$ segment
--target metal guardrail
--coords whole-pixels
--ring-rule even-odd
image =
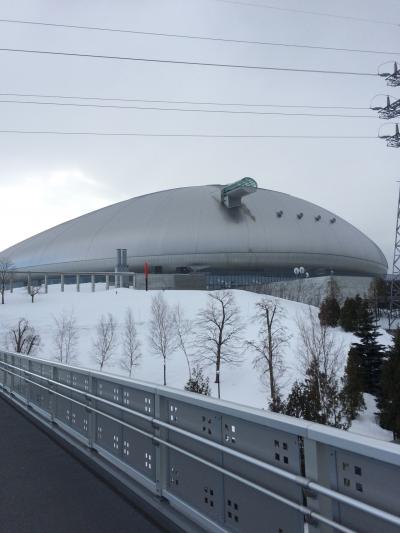
[[[263,532],[290,533],[304,531],[305,527],[314,532],[352,531],[393,533],[400,531],[400,446],[382,442],[299,420],[167,388],[12,353],[0,351],[0,389],[25,408],[29,407],[46,422],[55,424],[78,445],[95,449],[102,458],[153,494],[168,500],[170,506],[206,531]]]

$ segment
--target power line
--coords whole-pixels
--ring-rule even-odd
[[[310,15],[326,17],[344,20],[348,20],[362,22],[387,25],[392,26],[399,27],[400,24],[392,22],[380,20],[359,17],[346,15],[337,15],[324,12],[315,11],[281,7],[261,3],[247,2],[240,0],[214,0],[217,2],[228,4],[236,5],[274,10],[284,12],[291,12],[293,13]]]
[[[238,139],[267,139],[271,138],[282,139],[341,139],[345,140],[356,139],[377,139],[377,136],[359,136],[311,135],[238,135],[189,133],[191,134],[172,134],[132,132],[118,132],[78,131],[34,130],[0,130],[0,134],[12,134],[35,135],[55,135],[78,136],[104,136],[133,137],[149,137],[172,138],[215,138]]]
[[[358,110],[369,110],[371,107],[339,106],[326,106],[304,105],[282,104],[237,103],[233,103],[214,101],[173,100],[158,100],[150,99],[128,98],[111,98],[90,96],[62,95],[53,95],[33,93],[0,93],[0,96],[15,97],[55,98],[60,99],[86,100],[90,101],[94,100],[101,101],[139,102],[146,103],[170,104],[175,105],[179,104],[186,105],[201,105],[224,106],[247,107],[261,107],[284,108],[296,108],[319,109],[335,109]]]
[[[111,60],[154,63],[183,65],[237,69],[269,71],[295,72],[302,73],[310,73],[352,76],[367,76],[376,77],[377,73],[365,72],[341,71],[313,69],[307,69],[284,67],[277,67],[254,65],[232,64],[192,61],[164,59],[146,58],[123,56],[114,56],[98,54],[71,52],[26,49],[0,48],[0,51],[5,52],[61,56]]]
[[[379,51],[375,50],[357,49],[342,47],[331,47],[316,45],[312,45],[278,42],[250,40],[219,37],[204,36],[185,34],[175,34],[155,32],[143,31],[129,29],[110,27],[88,26],[63,24],[59,23],[37,21],[14,19],[0,19],[0,23],[6,23],[47,27],[51,27],[63,29],[76,29],[80,30],[119,33],[146,36],[168,38],[220,42],[228,44],[239,44],[294,48],[329,51],[336,51],[350,53],[362,53],[388,55],[400,55],[400,52]]]
[[[61,102],[30,101],[18,100],[0,100],[0,104],[4,103],[13,104],[27,104],[53,106],[88,108],[105,109],[120,109],[125,110],[127,109],[149,111],[163,111],[200,113],[223,114],[248,115],[290,116],[313,117],[325,117],[348,118],[361,118],[376,119],[377,117],[373,115],[350,115],[333,113],[329,114],[313,113],[298,113],[300,112],[289,113],[277,111],[261,111],[239,110],[196,109],[164,107],[148,107],[140,106],[101,104],[89,104],[83,103]]]

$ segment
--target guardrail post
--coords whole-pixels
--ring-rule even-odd
[[[80,275],[78,274],[76,274],[76,291],[79,292],[80,292]]]
[[[10,374],[10,393],[14,391],[15,391],[15,369],[11,369],[13,370],[13,373]],[[16,366],[15,360],[15,356],[11,356],[11,362],[14,367]]]
[[[335,464],[334,452],[321,443],[307,438],[304,438],[304,445],[305,477],[329,488],[337,489],[336,476],[336,471],[332,471]],[[337,504],[329,497],[318,494],[306,493],[307,501],[307,507],[332,520],[338,519]],[[320,523],[309,523],[309,533],[334,533],[334,529],[327,525]]]
[[[46,272],[44,279],[44,286],[45,294],[49,293],[48,292],[48,276]]]
[[[5,388],[6,382],[6,366],[3,364],[2,366],[3,372],[3,389]],[[3,351],[2,356],[1,361],[4,363],[4,360],[6,356]]]
[[[31,392],[31,383],[30,383],[26,381],[26,403],[28,407],[30,406]],[[31,366],[31,362],[29,359],[28,361],[28,369],[27,369],[30,373],[32,370]],[[30,379],[30,377],[32,376],[28,375],[28,379]]]
[[[88,446],[91,450],[95,441],[96,428],[95,425],[95,414],[91,408],[97,406],[93,405],[95,401],[91,398],[87,398],[88,404],[87,410],[88,414]],[[93,392],[95,381],[90,373],[88,377],[89,381],[89,393],[94,396],[94,390]]]
[[[65,278],[64,274],[62,273],[60,277],[60,284],[61,292],[64,292]]]
[[[55,422],[56,414],[56,395],[53,394],[53,390],[56,386],[53,384],[49,384],[49,390],[51,406],[50,412],[51,418],[51,422],[53,423]],[[52,370],[51,374],[53,382],[54,381],[58,381],[58,371],[57,367],[51,366]]]
[[[9,286],[10,293],[13,293],[13,279],[11,276]]]
[[[159,497],[163,497],[163,493],[167,488],[167,473],[168,463],[167,450],[165,446],[156,442],[155,445],[156,469],[156,491]],[[155,419],[162,419],[162,398],[158,390],[155,392],[154,415]],[[167,440],[168,430],[156,425],[154,428],[154,435],[164,440]]]
[[[93,272],[91,275],[91,291],[94,292],[95,292],[95,275]]]
[[[31,292],[31,285],[32,283],[31,278],[31,274],[30,271],[27,275],[27,290],[29,295]]]
[[[110,278],[109,274],[106,274],[105,278],[106,280],[106,290],[109,290],[110,286]]]

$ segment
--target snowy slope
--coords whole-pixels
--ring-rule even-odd
[[[27,318],[42,336],[41,357],[51,359],[54,351],[52,338],[53,316],[59,316],[63,311],[74,312],[79,328],[79,357],[75,365],[90,368],[97,368],[92,356],[92,346],[95,325],[102,314],[111,312],[121,326],[128,306],[132,309],[142,344],[143,357],[134,377],[138,379],[162,384],[162,360],[151,351],[148,339],[148,326],[151,301],[156,291],[145,292],[122,289],[106,291],[104,285],[96,283],[96,292],[92,293],[89,284],[82,284],[80,293],[76,293],[74,285],[65,285],[65,292],[61,294],[59,285],[50,285],[48,294],[39,294],[33,305],[24,289],[15,290],[13,294],[6,293],[6,305],[0,307],[0,327],[3,339],[6,331],[21,317]],[[244,350],[242,365],[237,367],[222,366],[221,375],[221,398],[243,404],[260,408],[266,408],[269,398],[252,363],[254,353]],[[284,379],[282,392],[287,395],[293,382],[299,374],[299,367],[296,355],[298,344],[296,318],[308,312],[309,307],[303,304],[287,300],[279,299],[285,315],[283,324],[290,336],[284,359],[287,369]],[[166,302],[173,306],[179,303],[186,317],[192,319],[196,319],[197,312],[207,304],[207,291],[164,291]],[[257,336],[258,327],[254,320],[255,305],[261,296],[251,292],[235,290],[233,292],[244,323],[243,340],[254,340]],[[176,351],[167,362],[167,384],[182,389],[187,380],[187,365],[182,352]],[[374,421],[372,399],[368,399],[368,410],[354,423],[352,428],[356,433],[365,434],[385,440],[390,440],[391,434],[378,427]],[[344,352],[344,360],[350,345],[354,340],[354,336],[337,328],[335,333],[343,344]],[[124,375],[119,362],[120,354],[118,349],[113,359],[104,369],[108,372]],[[385,333],[379,340],[385,344],[390,344],[390,336]],[[213,369],[209,368],[208,372],[213,387]],[[318,308],[311,308],[313,313],[318,313]]]

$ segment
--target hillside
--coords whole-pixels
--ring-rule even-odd
[[[142,345],[142,360],[133,377],[138,379],[162,384],[162,360],[150,350],[148,336],[148,326],[151,302],[155,292],[136,291],[124,289],[106,291],[103,285],[97,284],[95,293],[90,292],[90,284],[82,284],[80,293],[76,293],[74,285],[65,286],[65,292],[61,294],[59,285],[49,286],[49,294],[38,294],[33,305],[24,289],[15,290],[13,294],[6,293],[6,305],[0,307],[0,326],[3,340],[7,330],[21,317],[28,319],[41,335],[42,342],[39,354],[42,358],[51,359],[54,352],[52,333],[55,316],[59,316],[63,311],[75,313],[79,328],[79,357],[73,364],[88,368],[97,368],[92,355],[92,345],[95,326],[101,315],[109,312],[113,314],[119,325],[123,324],[126,308],[131,308],[135,318]],[[221,397],[226,400],[259,408],[266,408],[269,399],[266,390],[261,382],[259,374],[253,367],[252,361],[255,354],[249,351],[243,351],[243,364],[235,367],[222,366],[221,377]],[[284,360],[286,368],[282,389],[284,396],[288,393],[293,382],[299,374],[299,363],[297,357],[298,337],[296,319],[309,311],[309,306],[287,300],[279,299],[284,312],[283,324],[291,338],[284,350]],[[235,301],[240,308],[243,325],[243,340],[254,340],[257,336],[258,327],[254,319],[255,305],[261,296],[251,292],[234,290]],[[196,319],[197,312],[206,305],[207,291],[164,291],[166,302],[172,306],[179,304],[187,318]],[[368,408],[353,425],[353,431],[385,440],[391,440],[391,433],[380,428],[374,421],[374,397],[367,397]],[[176,351],[167,362],[167,385],[182,389],[187,381],[187,364],[182,352]],[[343,342],[343,366],[348,349],[354,338],[352,334],[343,332],[340,328],[336,328],[335,333],[339,342]],[[113,358],[105,368],[107,372],[123,375],[127,373],[120,367],[120,347]],[[385,344],[390,344],[390,337],[384,331],[380,341]],[[209,368],[207,372],[210,377],[214,396],[213,369]],[[311,308],[313,313],[318,313],[318,308]]]

